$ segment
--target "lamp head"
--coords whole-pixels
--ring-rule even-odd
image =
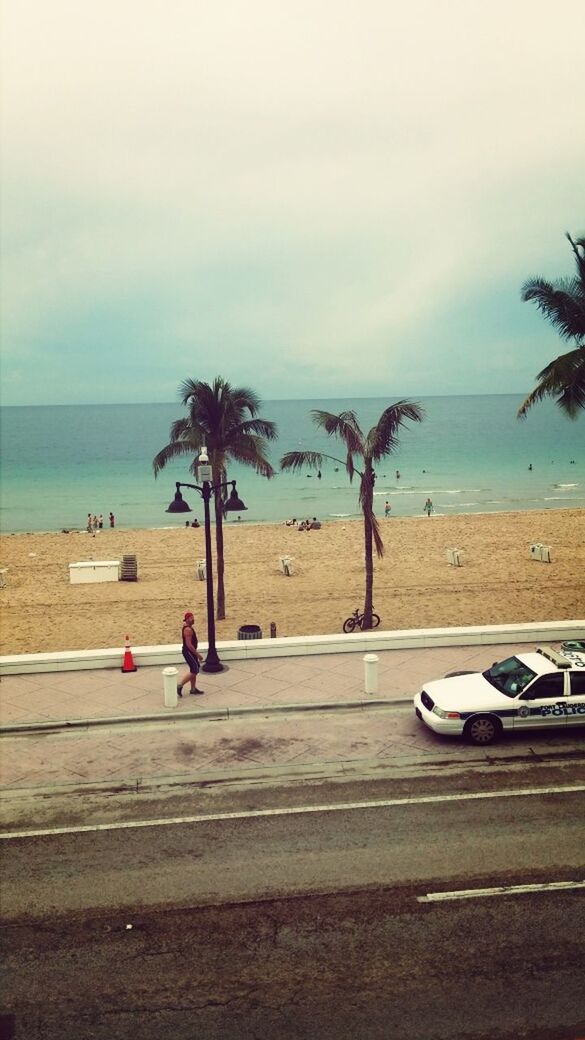
[[[225,512],[232,511],[241,512],[248,509],[238,496],[236,489],[236,484],[235,480],[232,484],[232,489],[228,499],[224,507]]]
[[[191,509],[183,498],[179,489],[179,485],[177,484],[174,500],[171,502],[166,511],[168,513],[182,513],[191,512]]]

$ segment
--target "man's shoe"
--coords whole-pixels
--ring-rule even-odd
[[[204,691],[200,689],[191,689],[190,691],[190,695],[203,695]]]
[[[177,696],[180,698],[182,698],[183,694],[182,693],[182,687],[179,685],[177,685]]]

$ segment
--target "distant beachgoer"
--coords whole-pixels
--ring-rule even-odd
[[[533,468],[531,462],[528,467],[528,470],[531,471],[532,471]]]
[[[385,517],[389,516],[391,511],[391,507],[390,502],[386,500],[384,509],[384,513]]]
[[[427,514],[429,518],[433,510],[433,504],[431,499],[428,496],[423,508],[423,509]]]
[[[114,515],[111,511],[109,514],[109,522],[110,528],[114,528],[115,526],[115,517]]]
[[[401,475],[399,470],[397,468],[395,476],[397,480],[401,478],[400,477]]]
[[[321,529],[321,522],[316,519],[318,518],[314,517],[313,518],[309,528],[317,530]]]
[[[199,528],[200,526],[199,522],[197,518],[195,518],[191,523],[191,528]]]
[[[182,655],[187,664],[189,670],[177,685],[177,695],[182,698],[182,688],[189,681],[191,686],[190,690],[190,694],[195,695],[201,695],[204,691],[196,687],[197,677],[200,670],[200,663],[203,659],[198,650],[198,642],[196,633],[193,626],[194,616],[189,610],[184,615],[182,631]]]
[[[92,517],[90,512],[87,515],[87,525],[86,527],[87,533],[93,533]]]
[[[317,474],[318,479],[321,479],[322,477],[321,471],[319,470]]]
[[[100,530],[103,529],[103,516],[101,513],[98,518],[98,527]]]
[[[296,518],[293,518],[286,521],[285,520],[285,525],[288,526],[295,526],[297,522]]]

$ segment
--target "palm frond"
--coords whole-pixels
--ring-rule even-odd
[[[517,413],[519,418],[524,419],[532,406],[547,397],[553,397],[556,403],[567,416],[574,420],[585,407],[585,346],[580,346],[575,349],[557,358],[546,366],[537,376],[538,384],[525,400]]]
[[[158,452],[153,461],[153,468],[155,477],[157,477],[160,471],[170,462],[176,458],[186,455],[192,455],[194,450],[193,446],[186,441],[176,441],[168,444]]]
[[[363,435],[354,411],[345,411],[338,415],[324,410],[312,410],[311,415],[316,426],[322,428],[330,436],[336,436],[344,442],[348,451],[352,454],[361,454],[363,446]]]
[[[585,335],[585,295],[577,279],[562,279],[553,284],[541,278],[535,278],[525,283],[522,288],[521,297],[524,302],[535,302],[537,307],[562,338],[567,340],[574,339],[580,341]]]
[[[263,449],[264,445],[264,440],[260,437],[249,435],[243,435],[230,446],[229,453],[230,458],[242,464],[247,465],[255,469],[256,473],[269,479],[275,476],[275,471],[269,460],[266,456]]]
[[[281,469],[296,472],[304,468],[319,468],[323,463],[323,454],[318,452],[310,451],[292,451],[285,454],[280,460],[280,465]]]
[[[395,451],[399,443],[398,432],[408,422],[421,422],[424,417],[424,411],[417,403],[406,400],[401,400],[385,409],[375,426],[369,431],[366,441],[366,450],[370,458],[374,461],[378,461],[387,455]]]

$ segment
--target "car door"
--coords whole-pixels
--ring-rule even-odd
[[[580,669],[569,672],[569,696],[567,699],[567,725],[585,724],[585,669]]]
[[[565,682],[565,674],[563,670],[538,677],[520,696],[517,700],[517,714],[514,720],[514,729],[523,729],[546,728],[552,726],[566,726],[567,718],[566,713],[568,698],[564,696]]]

